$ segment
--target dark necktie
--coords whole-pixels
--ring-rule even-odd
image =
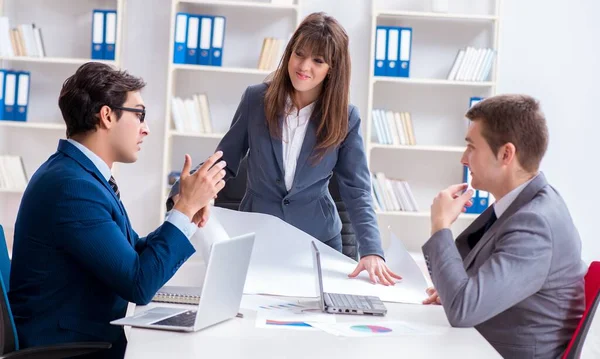
[[[495,212],[496,211],[492,208],[492,212],[490,217],[487,221],[484,226],[483,226],[478,230],[471,234],[467,239],[468,244],[471,249],[475,247],[475,246],[487,231],[493,224],[497,219]]]
[[[114,192],[118,199],[120,199],[120,192],[117,184],[113,176],[111,176],[109,180],[109,183]]]

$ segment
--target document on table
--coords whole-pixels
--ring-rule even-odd
[[[192,245],[194,246],[197,252],[202,256],[204,263],[208,263],[209,254],[213,243],[220,241],[227,240],[230,238],[224,227],[220,222],[218,218],[211,216],[211,217],[205,226],[201,228],[198,228],[191,240]]]
[[[262,295],[244,295],[241,302],[240,307],[241,308],[258,311],[259,310],[277,310],[293,308],[301,309],[305,307],[299,303],[295,300],[285,300],[285,297],[277,297]]]
[[[357,321],[355,322],[323,323],[312,323],[313,327],[320,329],[326,332],[337,336],[356,337],[398,336],[431,335],[440,334],[449,329],[438,327],[400,321],[377,321],[371,322]]]
[[[299,307],[285,307],[269,309],[258,309],[255,324],[257,328],[280,329],[288,329],[305,331],[317,329],[316,324],[335,324],[336,320],[335,315],[325,313],[298,306]]]
[[[244,290],[244,294],[266,294],[282,296],[307,297],[317,297],[315,282],[317,277],[313,265],[310,243],[314,240],[321,253],[324,287],[326,292],[379,296],[383,301],[420,304],[425,297],[426,281],[417,265],[396,236],[392,236],[390,246],[386,252],[386,259],[392,269],[404,278],[393,286],[374,285],[369,280],[368,274],[364,272],[354,279],[347,278],[349,274],[356,268],[357,262],[329,247],[313,237],[276,217],[264,214],[243,212],[214,207],[206,227],[199,229],[203,248],[209,248],[214,241],[222,240],[252,232],[256,233],[254,247]]]
[[[387,266],[394,272],[402,276],[403,278],[401,282],[404,286],[410,290],[415,302],[420,303],[427,297],[426,292],[428,284],[421,270],[415,260],[406,249],[402,242],[390,228],[390,244],[385,252],[386,262]]]

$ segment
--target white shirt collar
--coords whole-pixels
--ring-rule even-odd
[[[311,115],[316,103],[316,101],[314,101],[308,105],[298,111],[295,110],[293,102],[292,102],[290,97],[288,96],[286,103],[286,107],[291,117],[305,118],[309,119]]]
[[[85,146],[78,142],[72,139],[67,139],[67,141],[73,145],[78,149],[89,159],[90,159],[95,166],[100,172],[107,182],[109,180],[112,174],[110,169],[108,165],[97,155]]]
[[[496,218],[500,218],[501,216],[508,208],[528,184],[539,175],[534,176],[534,177],[520,185],[511,191],[499,200],[494,204],[494,209],[496,216]]]

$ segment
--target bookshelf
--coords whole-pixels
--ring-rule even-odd
[[[375,83],[379,82],[396,83],[403,84],[426,85],[456,86],[461,87],[494,87],[495,83],[490,81],[480,82],[460,81],[441,79],[412,78],[400,78],[382,77],[374,76],[372,82]]]
[[[389,178],[405,180],[409,183],[419,208],[419,212],[386,211],[380,210],[376,211],[380,228],[386,242],[388,235],[386,228],[390,226],[410,251],[420,251],[420,246],[430,237],[430,206],[436,193],[448,186],[462,181],[462,166],[460,162],[465,146],[464,138],[468,121],[464,117],[471,97],[488,97],[496,92],[496,70],[500,16],[500,0],[491,0],[478,3],[473,13],[461,11],[442,13],[431,12],[425,2],[404,4],[410,9],[400,8],[402,4],[384,0],[373,0],[371,11],[372,16],[368,90],[365,136],[368,163],[371,172],[382,172]],[[409,77],[374,76],[377,26],[412,27],[410,67]],[[483,81],[469,81],[447,80],[448,75],[459,50],[468,46],[485,47],[496,50],[496,55],[488,78]],[[373,109],[410,113],[417,145],[391,145],[378,143],[373,117]],[[460,214],[452,229],[456,236],[478,216],[473,214]]]
[[[247,8],[250,9],[265,9],[269,10],[274,9],[286,9],[299,10],[299,4],[281,4],[266,2],[260,2],[251,0],[247,1],[242,1],[208,0],[180,0],[175,2],[192,4],[211,5],[217,5],[221,7]]]
[[[66,125],[63,123],[51,123],[39,122],[39,123],[24,121],[26,122],[14,121],[0,121],[0,127],[11,128],[39,129],[44,130],[61,130],[66,131]]]
[[[290,4],[280,4],[262,1],[171,0],[171,20],[169,45],[163,156],[161,179],[160,215],[158,223],[162,223],[166,213],[165,202],[169,192],[168,175],[171,171],[181,171],[184,154],[189,152],[195,166],[205,160],[215,149],[218,143],[228,129],[243,93],[247,86],[262,82],[273,70],[259,70],[259,60],[264,39],[270,37],[289,38],[301,20],[300,15],[300,0],[295,0]],[[173,60],[176,24],[176,14],[180,12],[194,14],[224,16],[226,20],[222,62],[222,66],[208,66],[192,64],[175,64]],[[188,98],[197,93],[206,95],[208,99],[212,130],[210,133],[205,133],[177,130],[172,118],[172,97]],[[248,17],[252,17],[252,22],[247,21]]]
[[[0,193],[18,194],[22,194],[24,191],[25,190],[19,189],[8,189],[0,188]]]
[[[494,21],[498,20],[498,16],[494,15],[466,14],[454,13],[441,13],[422,11],[396,11],[390,10],[388,11],[384,10],[382,11],[374,10],[373,15],[377,17],[384,18],[419,18],[436,20],[479,21]]]
[[[186,133],[186,132],[170,130],[170,136],[175,137],[195,137],[199,138],[216,139],[220,140],[224,135],[225,134],[217,133]]]
[[[53,64],[78,65],[82,65],[91,60],[84,58],[74,58],[52,57],[44,57],[40,58],[24,56],[0,56],[0,61],[10,61],[16,63],[40,63]],[[95,60],[93,61],[105,63],[111,65],[116,65],[118,61],[100,60]]]
[[[466,148],[458,146],[434,146],[412,145],[389,145],[373,143],[370,145],[371,149],[393,149],[409,151],[421,151],[442,152],[457,153],[462,154]]]
[[[173,70],[192,71],[198,71],[211,72],[222,73],[241,74],[262,75],[267,76],[271,71],[255,69],[250,68],[222,67],[213,66],[193,65],[186,65],[178,64],[172,66]]]
[[[30,72],[29,96],[27,120],[23,122],[0,120],[0,155],[17,155],[22,157],[27,177],[30,177],[49,156],[56,151],[58,140],[65,137],[66,128],[57,104],[60,89],[65,79],[73,74],[78,67],[89,61],[96,61],[105,63],[115,67],[120,67],[124,28],[123,21],[126,9],[126,0],[91,0],[81,1],[57,0],[49,2],[14,0],[0,0],[0,16],[8,17],[11,28],[24,24],[33,24],[42,29],[44,46],[46,53],[46,57],[14,56],[0,56],[0,68],[26,71]],[[116,25],[115,60],[91,60],[91,39],[92,13],[93,9],[117,9]],[[0,223],[4,228],[8,246],[10,251],[14,234],[14,225],[23,190],[19,189],[0,189]]]

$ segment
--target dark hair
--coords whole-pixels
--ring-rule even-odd
[[[282,134],[278,119],[285,114],[287,97],[292,95],[294,89],[290,79],[287,66],[293,51],[300,49],[309,49],[314,54],[323,56],[324,60],[330,67],[330,72],[325,78],[320,96],[316,102],[311,121],[315,121],[317,126],[316,134],[317,140],[316,146],[317,154],[317,159],[321,159],[327,150],[341,144],[347,136],[348,128],[348,110],[351,64],[348,46],[349,40],[344,28],[332,17],[321,12],[311,14],[304,19],[290,39],[278,68],[275,72],[266,93],[264,102],[266,119],[272,137],[281,138]]]
[[[500,147],[511,142],[516,148],[516,155],[521,166],[528,172],[534,172],[538,170],[542,159],[547,149],[549,135],[545,117],[540,109],[539,102],[535,99],[527,95],[510,94],[491,97],[482,101],[475,105],[466,113],[466,117],[472,121],[482,121],[482,133],[494,154],[497,155]]]
[[[58,101],[59,107],[67,127],[66,134],[68,138],[78,134],[96,130],[99,120],[98,114],[103,105],[111,107],[119,120],[123,111],[113,108],[122,106],[126,102],[128,92],[141,90],[146,84],[141,78],[135,77],[124,71],[114,69],[108,65],[96,62],[88,62],[78,68],[74,75],[70,76],[63,84]]]

